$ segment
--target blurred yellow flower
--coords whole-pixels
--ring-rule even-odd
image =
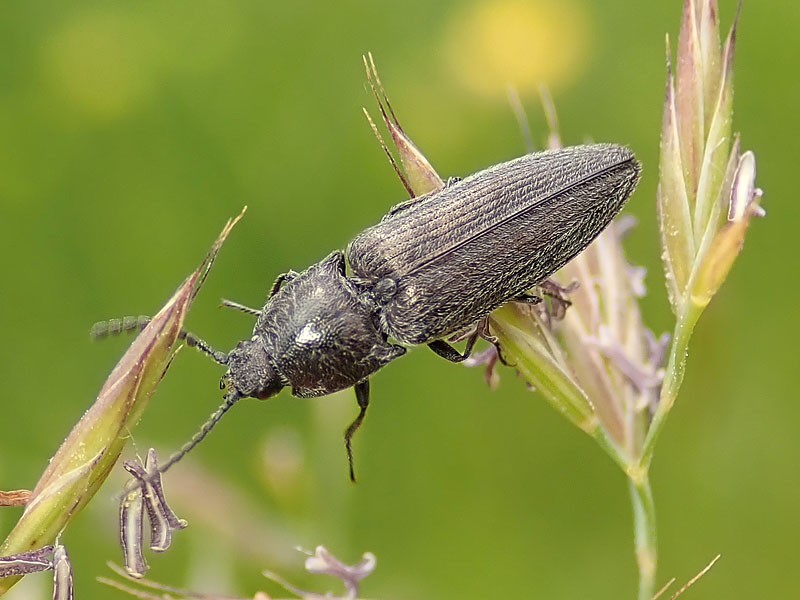
[[[571,83],[580,73],[586,64],[589,47],[589,20],[583,5],[567,0],[485,0],[470,6],[451,21],[444,36],[444,52],[449,68],[465,87],[478,94],[492,96],[505,94],[508,84],[512,84],[523,94],[538,90],[539,84],[545,84],[551,89],[559,89]]]

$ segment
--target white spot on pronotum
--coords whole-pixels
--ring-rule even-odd
[[[296,342],[299,344],[313,344],[318,342],[321,337],[321,333],[317,328],[316,324],[312,322],[313,323],[308,323],[301,329],[296,338]]]

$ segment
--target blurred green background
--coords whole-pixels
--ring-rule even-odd
[[[523,141],[506,97],[506,83],[516,82],[540,146],[546,134],[535,87],[542,79],[552,86],[565,142],[614,141],[630,145],[644,164],[644,178],[627,208],[641,223],[627,241],[630,259],[649,268],[645,318],[655,332],[672,329],[659,258],[655,204],[659,131],[664,90],[664,33],[676,44],[681,2],[517,0],[366,2],[185,1],[93,2],[6,2],[0,26],[0,365],[0,488],[32,487],[54,450],[94,397],[128,340],[90,343],[87,330],[97,319],[156,311],[200,259],[226,220],[248,204],[249,212],[228,241],[188,320],[188,328],[225,350],[251,333],[247,315],[217,309],[221,296],[258,306],[277,273],[315,263],[405,197],[360,111],[374,105],[366,86],[360,54],[371,50],[403,125],[443,175],[462,175],[525,152]],[[284,393],[269,402],[243,401],[200,448],[166,478],[176,509],[192,523],[165,556],[150,555],[152,579],[206,591],[248,596],[261,589],[277,593],[259,574],[265,567],[315,590],[337,589],[333,580],[305,575],[295,546],[323,545],[352,563],[366,550],[378,555],[378,569],[363,585],[366,598],[627,598],[636,593],[631,514],[625,478],[605,455],[506,369],[499,390],[488,390],[481,371],[450,364],[420,349],[374,376],[372,409],[355,442],[359,484],[349,484],[341,434],[357,411],[352,392],[303,401]],[[800,495],[796,350],[798,335],[797,177],[800,3],[750,0],[743,5],[736,60],[735,130],[756,154],[768,217],[753,223],[743,255],[697,328],[683,391],[656,453],[652,475],[660,528],[660,581],[689,579],[719,552],[723,558],[687,598],[787,597],[795,594]],[[219,401],[220,367],[189,350],[177,358],[133,437],[141,451],[154,444],[164,456],[188,438]],[[63,536],[75,566],[77,599],[124,598],[94,580],[120,557],[116,529],[119,471]],[[50,578],[39,574],[14,590],[17,598],[49,597]],[[0,510],[3,536],[19,515],[19,509]],[[735,1],[721,2],[723,28],[734,18]]]

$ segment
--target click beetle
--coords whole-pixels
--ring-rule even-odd
[[[231,302],[224,303],[258,317],[252,335],[226,354],[215,350],[188,333],[186,340],[228,368],[222,380],[228,385],[224,402],[200,432],[162,467],[163,472],[199,442],[230,407],[242,397],[269,398],[288,386],[296,397],[317,397],[354,386],[360,413],[344,434],[351,475],[354,480],[350,439],[363,420],[369,401],[369,376],[406,352],[406,346],[425,344],[441,356],[456,363],[467,358],[478,336],[489,336],[481,322],[491,311],[510,301],[535,299],[527,294],[587,246],[612,221],[636,186],[641,168],[630,149],[614,144],[591,144],[533,153],[496,165],[459,180],[450,180],[444,189],[398,204],[378,223],[352,239],[345,252],[336,251],[301,273],[290,271],[278,277],[263,308],[253,309]],[[461,354],[444,339],[472,328],[465,351]]]

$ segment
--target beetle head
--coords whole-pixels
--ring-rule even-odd
[[[242,341],[228,354],[228,370],[226,377],[231,386],[236,389],[241,396],[265,399],[277,394],[283,386],[278,375],[270,364],[266,351],[260,341],[251,339]]]

